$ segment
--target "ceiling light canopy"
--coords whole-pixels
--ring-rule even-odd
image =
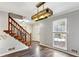
[[[38,8],[46,3],[44,2],[40,2],[35,6]]]
[[[44,6],[45,2],[40,2],[35,6],[38,8],[42,6],[43,6],[43,10],[39,11],[37,8],[37,13],[32,16],[31,19],[37,21],[45,19],[52,15],[53,15],[53,11],[51,9],[47,8],[44,9]]]

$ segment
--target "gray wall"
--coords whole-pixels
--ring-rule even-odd
[[[78,53],[73,52],[76,53],[74,54],[79,54],[79,10],[69,13],[57,16],[53,17],[54,16],[47,18],[49,19],[38,21],[39,22],[36,22],[40,24],[41,22],[42,26],[40,29],[40,35],[39,33],[40,37],[40,43],[48,46],[53,47],[53,43],[52,34],[52,27],[53,27],[52,23],[55,19],[56,20],[64,18],[67,18],[68,26],[68,32],[67,45],[68,49],[67,47],[68,52],[72,52],[71,50],[73,49],[78,51]]]
[[[79,54],[79,43],[78,40],[79,42],[79,26],[78,28],[79,22],[79,10],[76,11],[62,15],[52,18],[55,20],[65,18],[67,18],[68,27],[67,31],[68,29],[68,33],[67,36],[68,34],[67,43],[67,48],[68,52],[72,52],[72,53]],[[76,53],[71,51],[72,49],[75,50],[77,50],[78,52],[78,53]]]
[[[71,49],[77,50],[78,52],[77,54],[79,54],[79,27],[78,28],[79,24],[79,11],[75,11],[77,12],[70,13],[68,17],[68,51],[71,51]]]

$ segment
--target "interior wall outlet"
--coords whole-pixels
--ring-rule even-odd
[[[78,53],[78,51],[74,49],[70,50],[74,53]]]
[[[13,48],[9,48],[8,51],[15,50],[15,47],[11,47]]]

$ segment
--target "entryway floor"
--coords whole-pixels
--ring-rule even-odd
[[[3,56],[4,57],[75,57],[73,56],[62,52],[52,49],[42,46],[40,46],[38,42],[32,42],[32,47],[30,49],[17,52]]]

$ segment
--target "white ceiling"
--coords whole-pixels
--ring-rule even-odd
[[[31,19],[31,17],[35,12],[36,14],[36,9],[35,4],[36,6],[37,2],[0,2],[0,11],[3,11],[15,13],[21,15],[25,16],[28,18],[26,19]],[[61,13],[70,11],[76,9],[74,10],[79,9],[79,3],[77,2],[47,2],[45,5],[45,7],[48,7],[53,10],[54,14],[54,15],[61,14]]]

